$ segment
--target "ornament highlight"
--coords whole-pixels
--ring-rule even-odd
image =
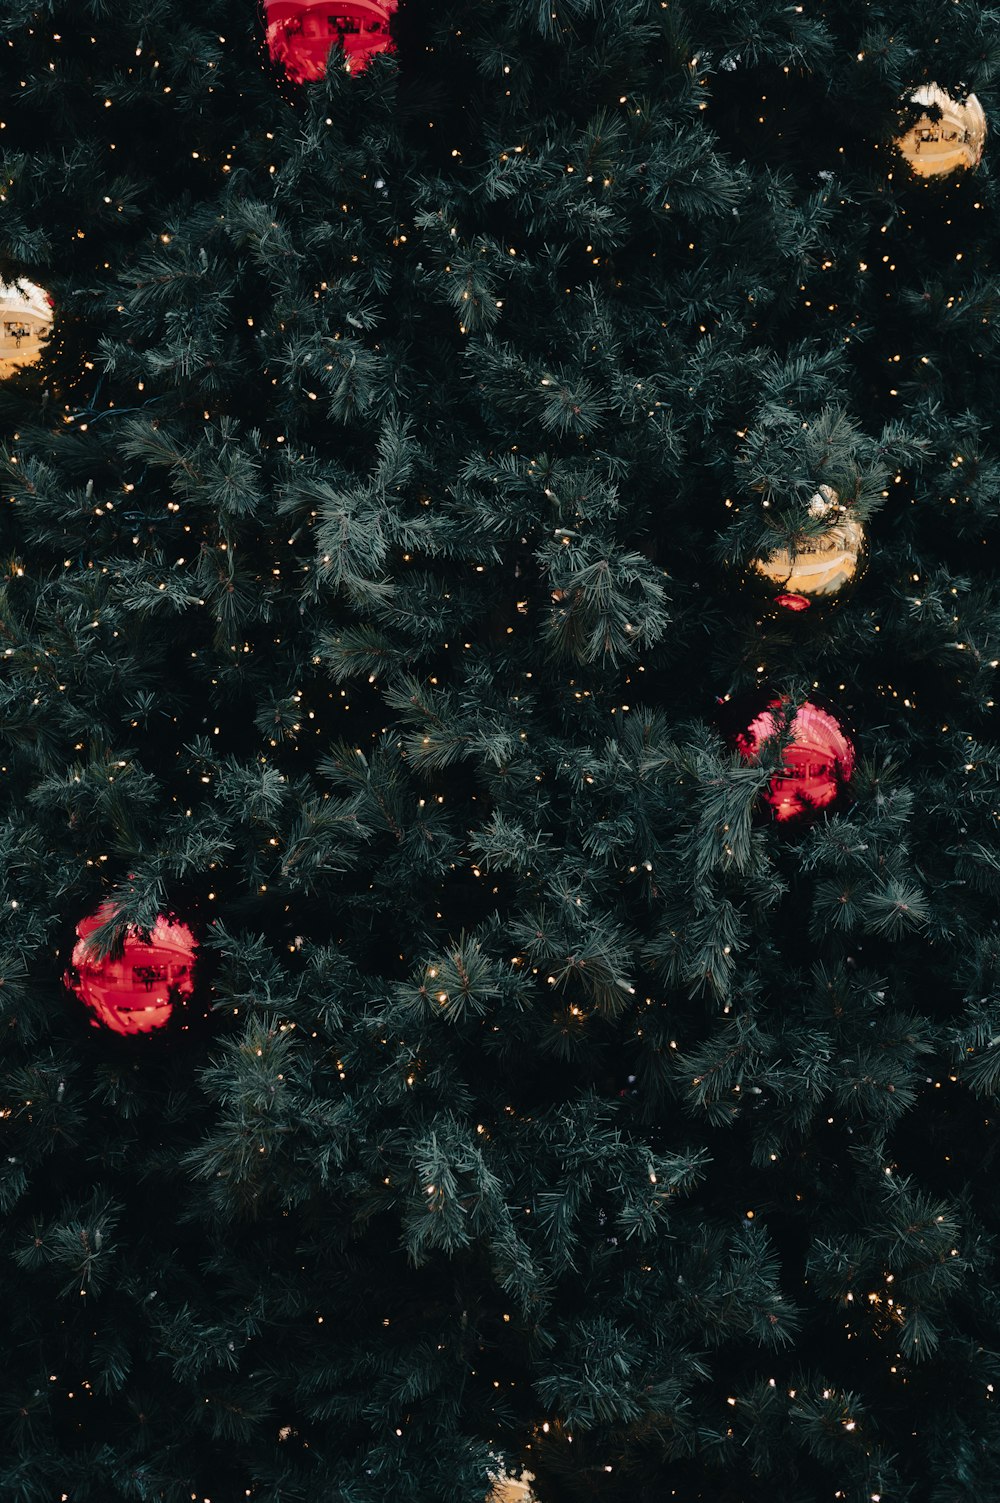
[[[835,714],[809,700],[795,711],[788,726],[788,699],[776,698],[752,720],[747,729],[736,737],[737,749],[746,762],[757,762],[766,744],[790,729],[790,739],[785,748],[782,767],[771,779],[764,797],[778,822],[787,822],[827,807],[834,803],[853,773],[855,758],[853,743]]]
[[[193,971],[197,942],[187,925],[160,914],[147,941],[135,929],[128,929],[121,955],[101,957],[87,945],[88,937],[114,914],[112,904],[103,904],[95,913],[76,924],[76,940],[64,982],[92,1012],[91,1024],[124,1035],[150,1033],[167,1025],[177,1005],[191,996],[194,988]]]
[[[954,99],[936,83],[926,83],[915,89],[906,102],[907,119],[912,115],[912,106],[919,106],[924,112],[896,138],[895,145],[916,177],[927,179],[942,178],[978,167],[982,156],[987,132],[985,112],[976,95],[970,93],[964,100]]]
[[[822,485],[807,508],[811,517],[830,519],[830,524],[820,533],[799,533],[790,543],[751,561],[751,578],[764,588],[778,607],[794,612],[806,611],[815,603],[824,603],[839,595],[859,580],[863,571],[865,538],[864,527],[849,511],[842,507],[832,486]]]
[[[397,0],[265,0],[266,40],[271,60],[283,66],[289,79],[296,83],[316,81],[324,77],[331,52],[334,48],[342,50],[344,64],[351,73],[360,73],[377,53],[395,50],[390,31],[390,21],[397,8]]]
[[[14,283],[0,283],[0,379],[4,379],[36,362],[53,327],[53,301],[42,288],[26,280]]]

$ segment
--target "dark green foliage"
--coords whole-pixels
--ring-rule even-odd
[[[1000,633],[996,152],[1000,13],[967,3],[739,5],[733,0],[402,0],[396,55],[295,92],[266,62],[253,0],[4,3],[0,23],[0,277],[38,280],[56,299],[56,334],[40,365],[1,384],[0,1017],[2,1032],[0,1496],[13,1502],[483,1503],[494,1471],[530,1466],[539,1503],[999,1503],[1000,767],[995,692]],[[200,934],[199,1000],[188,1029],[128,1041],[94,1029],[62,983],[77,920],[110,898],[102,949],[172,909]],[[761,813],[780,747],[750,767],[723,736],[762,687],[835,704],[860,753],[847,800],[786,833]],[[827,484],[869,528],[868,576],[837,609],[779,620],[738,584],[750,558],[819,523],[808,504]],[[981,171],[948,184],[914,185],[889,147],[902,94],[927,78],[980,95],[993,130]]]

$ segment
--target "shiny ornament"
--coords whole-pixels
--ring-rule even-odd
[[[20,281],[12,284],[0,283],[0,380],[36,362],[40,356],[53,326],[53,301],[44,290],[31,282]]]
[[[921,108],[924,112],[896,138],[895,145],[916,177],[927,179],[940,179],[977,167],[982,157],[987,132],[986,117],[982,106],[974,93],[961,100],[954,99],[934,82],[917,87],[907,100],[907,118],[912,114],[912,105]]]
[[[790,543],[752,561],[750,568],[753,581],[764,588],[778,607],[794,612],[807,611],[814,603],[824,603],[838,596],[859,579],[863,570],[865,537],[863,525],[847,510],[841,506],[833,489],[825,484],[819,488],[808,507],[810,517],[829,520],[829,525],[820,533],[800,533]]]
[[[487,1503],[537,1503],[529,1483],[535,1480],[531,1472],[523,1472],[520,1478],[516,1478],[507,1473],[497,1476],[493,1480]]]
[[[832,805],[854,772],[855,756],[853,744],[836,715],[831,711],[808,701],[795,711],[788,728],[788,700],[775,698],[735,739],[738,752],[747,762],[756,762],[767,743],[790,729],[790,738],[785,748],[782,768],[772,776],[764,798],[777,821],[786,822]]]
[[[336,49],[342,52],[343,63],[352,74],[362,71],[375,54],[394,50],[389,21],[397,8],[397,0],[265,0],[266,40],[271,59],[283,66],[287,76],[295,83],[316,81],[324,77],[331,52]]]
[[[64,978],[67,985],[92,1012],[91,1025],[125,1035],[146,1034],[165,1027],[177,1006],[191,996],[194,988],[193,971],[197,945],[192,931],[184,924],[160,914],[147,941],[135,929],[128,929],[121,954],[101,957],[87,943],[88,937],[113,916],[113,907],[105,903],[91,916],[80,921],[76,928],[77,941],[72,952],[71,967]]]

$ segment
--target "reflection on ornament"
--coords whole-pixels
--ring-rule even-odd
[[[506,1473],[492,1478],[492,1486],[487,1503],[537,1503],[529,1483],[535,1480],[532,1473],[524,1471],[518,1479]]]
[[[977,167],[982,157],[987,130],[985,113],[977,97],[971,93],[963,100],[955,100],[934,82],[917,87],[909,97],[907,111],[915,104],[925,112],[896,139],[896,146],[915,176],[923,178],[939,178]]]
[[[33,283],[22,281],[14,284],[0,283],[0,380],[34,363],[39,357],[53,326],[52,300],[44,290]]]
[[[782,593],[775,596],[775,602],[779,607],[795,612],[799,612],[809,609],[811,602],[803,595]]]
[[[389,20],[397,8],[397,0],[265,0],[266,40],[272,61],[283,65],[287,76],[295,83],[317,81],[325,75],[329,55],[334,48],[342,49],[347,69],[354,74],[362,71],[375,54],[393,50]]]
[[[102,957],[87,945],[87,938],[114,915],[111,904],[103,904],[93,915],[78,922],[76,929],[77,939],[64,982],[94,1014],[90,1024],[124,1035],[148,1033],[166,1026],[177,1003],[189,998],[193,991],[193,966],[197,946],[194,936],[186,925],[160,914],[147,942],[133,928],[127,931],[121,955]]]
[[[853,745],[836,716],[812,702],[805,702],[793,715],[782,767],[772,778],[764,797],[778,821],[784,822],[832,804],[853,772],[855,757]],[[785,732],[787,721],[786,700],[776,699],[736,738],[737,751],[749,762],[756,762],[765,744]]]
[[[831,515],[836,519],[820,534],[799,533],[790,544],[752,561],[751,567],[757,580],[776,592],[773,597],[776,604],[785,609],[796,611],[808,610],[814,601],[824,601],[838,595],[860,577],[863,562],[864,528],[852,515],[842,510],[835,500],[821,511],[811,504],[810,514],[816,516]],[[813,501],[826,501],[818,495]],[[832,495],[829,487],[822,487]]]

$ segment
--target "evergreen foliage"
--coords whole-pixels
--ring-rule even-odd
[[[4,0],[0,14],[0,278],[38,281],[55,298],[55,336],[39,366],[0,384],[2,496],[0,925],[2,1302],[0,1497],[16,1502],[482,1503],[498,1470],[531,1468],[538,1503],[996,1503],[1000,1498],[1000,1202],[995,1181],[1000,1083],[1000,751],[994,694],[1000,635],[997,277],[1000,12],[972,3],[730,0],[402,0],[395,54],[296,90],[267,63],[253,0]],[[171,910],[198,930],[207,1021],[138,1040],[94,1030],[62,982],[77,920],[112,899],[104,949]],[[738,705],[761,688],[826,698],[849,723],[860,756],[847,801],[784,832],[760,801],[783,749],[747,765],[724,736]],[[752,557],[811,527],[809,502],[825,484],[868,525],[867,578],[837,609],[777,619],[740,582]],[[913,183],[890,146],[904,95],[927,79],[978,93],[994,132],[980,170],[939,185]]]

